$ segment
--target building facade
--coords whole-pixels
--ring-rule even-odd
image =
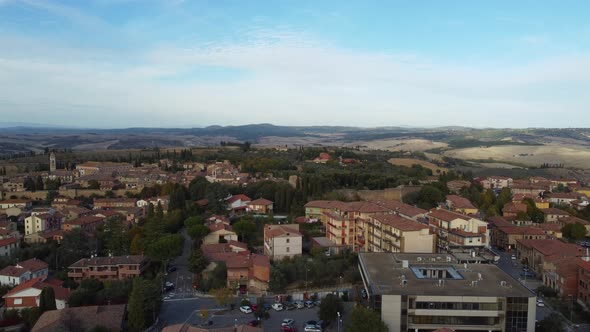
[[[146,270],[149,265],[147,257],[140,255],[130,256],[98,257],[88,258],[84,258],[69,266],[68,277],[77,282],[86,279],[111,280],[122,280],[140,276]]]

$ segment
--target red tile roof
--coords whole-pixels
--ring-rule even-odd
[[[378,214],[371,217],[382,223],[403,231],[419,231],[423,229],[427,229],[429,227],[426,225],[410,219],[404,218],[400,216],[392,214]]]
[[[0,247],[2,247],[10,245],[18,242],[19,241],[15,238],[11,237],[3,239],[0,240]]]
[[[506,203],[502,209],[502,214],[509,213],[527,212],[527,205],[523,203],[508,202],[510,203]]]
[[[545,256],[558,255],[562,257],[574,257],[582,255],[584,252],[583,247],[578,245],[569,243],[565,243],[561,241],[553,239],[518,239],[517,242],[524,246],[535,250],[539,252]]]
[[[302,234],[299,232],[298,227],[294,227],[293,225],[270,225],[265,227],[264,232],[264,238],[271,238],[285,236],[289,236],[302,237]]]
[[[273,204],[273,202],[269,200],[262,198],[260,198],[249,202],[247,205],[254,206],[258,205],[259,206],[267,206]]]
[[[452,208],[463,209],[476,209],[476,207],[466,198],[456,195],[446,195],[446,200],[451,202],[452,206]]]
[[[556,215],[569,216],[569,213],[563,210],[556,208],[547,208],[543,209],[539,209],[546,215]]]
[[[500,226],[499,225],[498,230],[504,233],[512,235],[545,235],[545,232],[542,230],[537,228],[526,226]]]
[[[428,217],[433,218],[439,219],[448,222],[457,219],[470,220],[470,217],[457,213],[442,209],[433,209],[428,213]]]
[[[243,194],[237,194],[239,195],[235,195],[228,199],[227,202],[231,204],[232,203],[237,201],[240,200],[243,202],[251,201],[251,199],[247,196]]]

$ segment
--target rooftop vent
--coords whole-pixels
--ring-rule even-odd
[[[422,257],[417,257],[417,261],[420,262],[422,261]]]
[[[447,262],[451,262],[452,260],[451,256],[446,256],[446,260]]]

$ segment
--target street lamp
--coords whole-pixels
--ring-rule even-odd
[[[340,332],[340,331],[341,315],[339,311],[337,312],[338,320],[337,325],[338,329],[338,332]]]

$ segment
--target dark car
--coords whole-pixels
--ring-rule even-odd
[[[286,310],[292,310],[297,309],[297,307],[295,303],[291,302],[287,302],[286,304],[285,302],[285,306]]]
[[[168,267],[167,272],[169,273],[174,272],[178,269],[174,266],[169,266],[171,267]]]
[[[260,321],[258,320],[252,320],[248,322],[247,325],[250,326],[257,327],[260,323]]]
[[[532,278],[536,277],[536,274],[533,272],[525,271],[525,272],[520,273],[521,277]]]

